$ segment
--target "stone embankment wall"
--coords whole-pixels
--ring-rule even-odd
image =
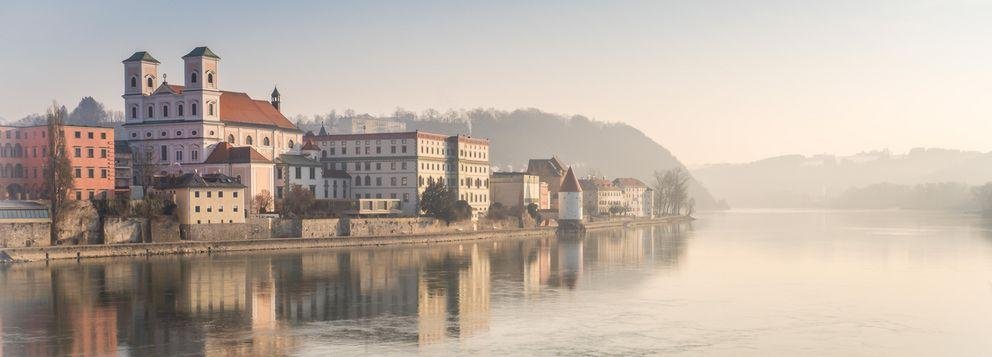
[[[104,244],[140,243],[144,241],[144,228],[146,220],[137,218],[107,218],[104,223],[103,232],[103,236]]]
[[[452,232],[471,231],[475,230],[473,222],[468,221],[445,224],[443,221],[427,217],[417,217],[415,218],[378,218],[356,219],[347,219],[344,225],[343,235],[354,236],[390,236],[420,234]]]
[[[240,241],[247,240],[249,235],[250,226],[245,223],[228,223],[226,224],[215,224],[183,225],[180,226],[180,236],[183,241]]]
[[[300,237],[305,238],[325,238],[342,236],[341,219],[304,219],[300,221],[300,229],[301,233]]]
[[[0,248],[9,248],[32,247],[49,246],[51,238],[50,233],[51,223],[29,222],[23,223],[10,223],[0,224]]]
[[[78,245],[83,244],[102,244],[102,233],[100,227],[99,216],[95,208],[87,201],[69,201],[65,213],[64,219],[57,225],[58,233],[58,244]]]

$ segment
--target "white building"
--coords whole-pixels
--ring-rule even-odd
[[[128,141],[135,155],[143,155],[142,160],[134,161],[157,166],[176,174],[198,170],[203,174],[224,166],[225,158],[215,157],[220,162],[207,163],[206,160],[221,143],[229,144],[228,150],[242,147],[247,148],[240,159],[251,158],[242,172],[217,171],[230,176],[242,176],[252,195],[263,191],[274,192],[274,176],[273,162],[279,155],[299,153],[302,132],[279,111],[280,99],[277,91],[273,91],[271,101],[256,100],[243,93],[220,90],[220,58],[207,47],[198,47],[183,57],[182,85],[167,83],[166,75],[159,72],[159,62],[147,52],[138,52],[124,61],[124,95],[126,120],[123,139]]]
[[[583,207],[584,203],[583,196],[583,191],[570,166],[562,181],[559,191],[558,199],[559,215],[559,225],[561,226],[564,221],[581,222],[583,219]]]
[[[397,133],[317,135],[311,138],[320,150],[320,160],[327,170],[344,171],[352,180],[348,191],[353,199],[401,199],[401,211],[406,215],[415,215],[419,213],[419,197],[430,182],[443,181],[446,186],[454,188],[459,198],[468,202],[476,215],[484,213],[489,208],[489,140],[464,136],[450,136],[420,132]]]
[[[653,204],[653,199],[652,195],[645,194],[651,190],[641,181],[634,178],[617,178],[613,180],[613,185],[620,190],[623,200],[622,206],[626,209],[626,215],[637,217],[646,217],[651,215],[651,209],[647,207]]]

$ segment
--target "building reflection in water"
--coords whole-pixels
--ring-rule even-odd
[[[253,254],[70,261],[0,267],[0,354],[9,355],[286,355],[316,344],[352,344],[387,343],[426,347],[486,335],[492,320],[492,306],[508,299],[538,299],[544,291],[581,289],[584,281],[630,266],[669,269],[677,266],[685,248],[684,227],[660,226],[623,230],[590,232],[584,239],[562,240],[553,238],[489,241],[421,247],[390,247]],[[494,285],[501,289],[494,299]]]

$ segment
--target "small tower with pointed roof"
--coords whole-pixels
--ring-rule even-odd
[[[271,103],[275,109],[281,111],[281,95],[279,92],[277,87],[274,87],[274,89],[271,94]]]
[[[562,181],[558,196],[559,220],[559,226],[562,226],[563,221],[571,221],[580,225],[583,218],[583,200],[581,187],[573,172],[572,168],[569,167]]]

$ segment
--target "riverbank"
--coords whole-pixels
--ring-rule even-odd
[[[187,241],[163,243],[144,243],[97,245],[71,245],[29,248],[15,248],[0,250],[0,263],[43,261],[47,260],[156,255],[254,251],[288,249],[327,248],[415,244],[429,244],[502,238],[515,238],[544,237],[554,235],[557,227],[534,227],[536,228],[436,233],[398,236],[355,236],[320,238],[287,238],[229,241]],[[649,219],[610,220],[587,223],[587,230],[610,229],[624,227],[688,222],[693,218],[680,216]]]

